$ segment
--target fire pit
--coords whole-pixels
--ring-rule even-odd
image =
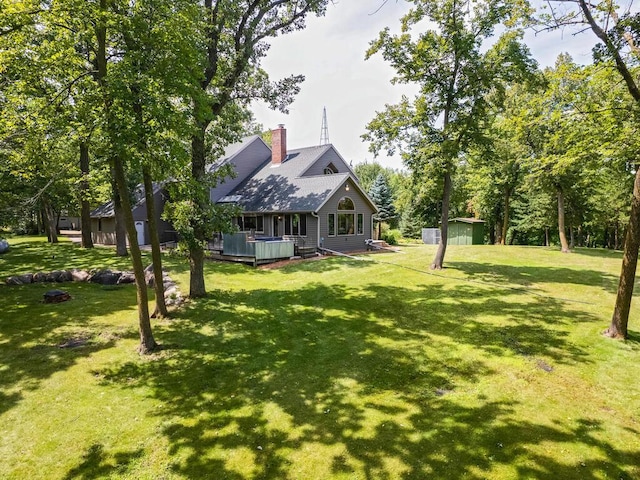
[[[71,299],[71,297],[67,292],[60,290],[50,290],[44,294],[44,303],[58,303],[66,301]]]

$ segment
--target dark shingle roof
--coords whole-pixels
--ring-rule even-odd
[[[237,195],[237,203],[247,211],[260,212],[298,212],[315,211],[320,208],[336,189],[349,178],[349,174],[326,175],[307,177],[290,178],[275,172],[265,177],[259,178],[254,177],[233,192],[233,195]]]
[[[336,189],[352,176],[347,173],[328,175],[306,176],[300,176],[324,154],[333,146],[325,145],[292,150],[289,151],[284,161],[278,165],[273,165],[269,160],[257,172],[231,192],[227,198],[244,207],[245,211],[260,212],[292,212],[315,211],[320,208]]]

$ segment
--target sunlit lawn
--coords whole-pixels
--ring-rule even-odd
[[[434,275],[427,269],[435,248],[409,245],[399,253],[368,255],[364,261],[335,258],[263,270],[231,264],[207,263],[208,299],[190,302],[170,320],[154,322],[154,333],[165,349],[149,357],[137,356],[135,290],[130,286],[108,288],[87,284],[63,284],[74,299],[57,305],[41,304],[42,293],[53,285],[0,286],[0,478],[31,479],[95,478],[168,479],[178,478],[251,479],[542,478],[547,479],[640,478],[640,305],[633,303],[630,341],[616,342],[600,336],[610,318],[621,260],[619,253],[584,249],[566,256],[552,249],[529,247],[448,247],[445,270]],[[67,267],[126,268],[127,260],[116,260],[111,250],[84,251],[68,243],[55,246],[12,238],[12,251],[0,257],[0,276]],[[188,290],[188,263],[173,256],[164,263],[185,294]],[[86,339],[84,347],[59,348],[68,339]]]

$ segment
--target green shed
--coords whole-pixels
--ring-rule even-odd
[[[484,244],[484,222],[485,221],[473,218],[455,218],[449,220],[448,229],[448,236],[447,245],[479,245]]]

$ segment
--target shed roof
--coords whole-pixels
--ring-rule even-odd
[[[473,218],[469,218],[455,217],[457,218],[450,219],[449,222],[459,222],[472,224],[477,223],[485,223],[485,221],[480,219]]]

